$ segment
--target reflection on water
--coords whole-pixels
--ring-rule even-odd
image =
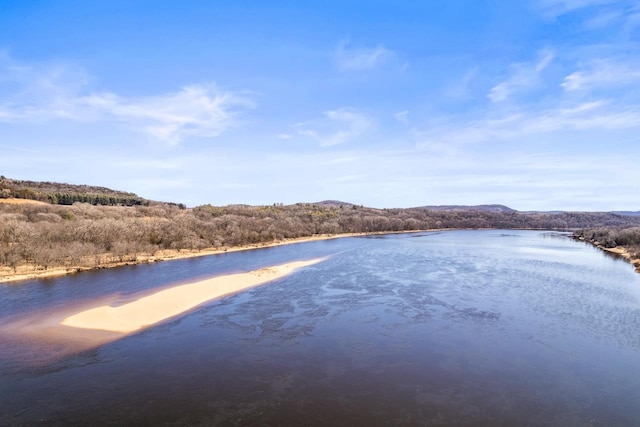
[[[390,236],[374,239],[352,238],[100,272],[44,282],[40,281],[0,289],[0,319],[21,319],[45,308],[56,309],[116,294],[125,295],[200,276],[250,270],[295,259],[337,254],[329,260],[267,285],[209,304],[182,317],[87,352],[76,353],[46,364],[27,363],[29,352],[46,353],[48,347],[26,340],[17,346],[0,342],[0,425],[488,425],[547,425],[568,426],[637,424],[637,397],[640,392],[640,278],[627,263],[608,258],[589,246],[556,235],[529,231],[463,231]]]

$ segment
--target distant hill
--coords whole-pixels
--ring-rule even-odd
[[[313,203],[313,205],[315,205],[325,207],[351,207],[355,205],[352,203],[335,200],[326,200],[321,202]]]
[[[0,179],[0,198],[8,199],[11,198],[31,200],[46,202],[51,204],[70,205],[76,202],[89,203],[95,205],[122,205],[126,206],[141,205],[149,205],[150,201],[139,196],[133,193],[114,190],[104,187],[84,185],[78,185],[63,183],[28,181],[30,180],[15,180],[2,176]]]
[[[497,204],[487,204],[485,205],[475,205],[471,206],[465,205],[448,205],[426,206],[419,207],[419,208],[434,211],[456,211],[467,212],[472,211],[485,212],[508,213],[513,213],[518,211],[503,205]]]
[[[518,212],[517,211],[506,206],[498,204],[489,204],[485,205],[444,205],[422,206],[414,209],[423,209],[440,212],[483,212],[506,213]],[[361,206],[347,202],[335,200],[327,200],[313,203],[315,205],[325,207],[346,207]]]
[[[105,187],[51,182],[44,182],[25,180],[16,180],[5,178],[0,181],[0,185],[7,184],[2,186],[12,186],[15,188],[28,188],[49,193],[62,193],[66,192],[71,193],[80,193],[97,194],[121,197],[126,197],[128,196],[139,197],[133,193],[110,189]]]
[[[520,213],[527,214],[537,214],[556,215],[563,215],[569,213],[566,211],[559,211],[556,210],[552,211],[519,211]]]
[[[608,213],[611,213],[626,216],[640,216],[640,211],[612,211]]]

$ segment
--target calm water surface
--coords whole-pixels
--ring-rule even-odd
[[[396,235],[333,240],[101,271],[0,287],[0,320],[2,324],[51,309],[59,309],[116,294],[126,300],[127,295],[201,277],[250,270],[294,260],[334,255],[328,260],[261,287],[209,304],[171,321],[95,349],[44,363],[49,347],[26,342],[4,341],[0,333],[0,426],[25,425],[470,425],[640,426],[640,277],[630,265],[556,233],[490,230]]]

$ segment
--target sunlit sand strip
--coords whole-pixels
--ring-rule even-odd
[[[48,203],[40,201],[32,200],[28,199],[6,198],[0,198],[0,204],[4,204],[23,205],[27,204],[36,205],[48,205]]]
[[[315,264],[325,260],[325,257],[312,260],[293,262],[249,272],[216,277],[192,283],[169,288],[117,307],[101,306],[74,314],[63,319],[61,325],[78,328],[125,333],[129,333],[137,331],[183,313],[213,299],[238,292],[285,276],[297,269]]]

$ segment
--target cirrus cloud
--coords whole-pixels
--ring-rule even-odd
[[[541,80],[540,75],[548,66],[553,60],[555,56],[552,51],[546,49],[539,52],[539,58],[536,62],[528,63],[518,63],[510,65],[511,71],[510,77],[498,84],[492,87],[487,97],[493,102],[501,102],[506,100],[516,93],[522,91],[532,88],[540,84]]]
[[[611,60],[594,61],[579,71],[573,72],[566,77],[561,85],[566,91],[590,90],[596,88],[619,87],[634,84],[640,81],[640,63],[633,64],[621,61]]]
[[[344,70],[359,71],[372,69],[382,64],[393,57],[395,53],[380,44],[372,48],[356,48],[350,47],[346,42],[341,42],[338,47],[335,54],[336,62],[339,69]]]
[[[309,137],[319,142],[320,145],[326,147],[342,144],[350,141],[358,137],[374,126],[372,121],[362,114],[350,108],[340,108],[335,110],[325,111],[323,114],[325,118],[306,123],[301,123],[295,126],[303,128],[298,133]]]
[[[7,123],[41,123],[56,120],[67,120],[83,122],[112,122],[173,146],[190,137],[215,137],[234,125],[241,110],[255,107],[254,103],[246,94],[223,90],[214,83],[191,84],[184,86],[175,92],[149,96],[131,97],[119,95],[111,92],[92,92],[87,89],[90,80],[85,70],[65,64],[19,64],[5,54],[0,59],[0,121]]]

